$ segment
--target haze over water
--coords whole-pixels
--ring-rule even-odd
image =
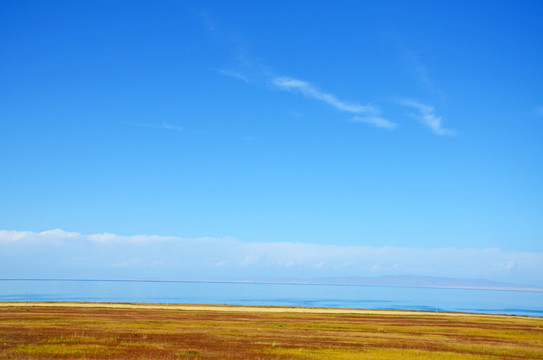
[[[171,303],[209,304],[294,306],[299,307],[316,307],[444,311],[539,316],[543,316],[543,292],[538,292],[471,290],[398,287],[346,286],[283,284],[226,283],[208,282],[160,282],[108,281],[72,281],[0,280],[0,301],[71,301]]]

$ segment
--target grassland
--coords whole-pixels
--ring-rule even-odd
[[[0,307],[0,359],[270,359],[543,359],[543,318],[463,314],[335,309],[217,306],[56,303],[29,304],[3,303]]]

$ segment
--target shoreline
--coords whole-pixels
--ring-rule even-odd
[[[483,317],[487,318],[492,317],[517,318],[540,319],[541,317],[525,315],[491,314],[485,313],[452,312],[413,310],[392,310],[347,308],[305,307],[281,306],[253,305],[238,305],[196,304],[144,303],[88,302],[60,301],[0,301],[0,308],[16,307],[17,308],[25,307],[30,308],[48,307],[73,308],[97,308],[120,309],[176,310],[185,311],[207,311],[230,312],[273,313],[299,313],[322,314],[346,314],[369,315],[391,315],[414,316],[444,316],[459,317],[463,316],[476,317]]]

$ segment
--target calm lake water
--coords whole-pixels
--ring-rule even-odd
[[[275,284],[147,281],[107,281],[85,280],[0,280],[0,301],[62,301],[171,303],[261,305],[382,309],[445,311],[519,315],[543,317],[543,292],[536,292],[477,290],[443,289],[403,287],[349,286],[323,285]]]

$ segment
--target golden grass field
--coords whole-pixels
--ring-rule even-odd
[[[466,314],[340,309],[191,305],[70,303],[0,303],[0,359],[271,359],[539,359],[543,359],[543,318]]]

